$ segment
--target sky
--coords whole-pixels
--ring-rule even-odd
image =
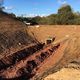
[[[71,6],[72,8],[75,12],[80,11],[80,0],[4,0],[4,5],[2,5],[6,8],[5,12],[6,11],[10,13],[13,13],[19,16],[21,15],[26,16],[36,16],[40,15],[41,16],[46,16],[54,13],[58,13],[57,12],[61,5],[66,4],[72,5]]]

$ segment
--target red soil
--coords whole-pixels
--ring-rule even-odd
[[[56,49],[53,53],[49,52],[48,51],[48,55],[51,55],[48,57],[43,59],[43,61],[40,61],[40,60],[36,63],[38,63],[38,66],[34,68],[33,69],[31,72],[25,74],[27,75],[24,76],[31,78],[33,77],[33,80],[37,74],[39,76],[42,74],[48,69],[51,68],[51,67],[56,65],[62,57],[64,53],[64,49],[66,48],[68,42],[64,42],[66,43],[62,42],[57,50]],[[40,56],[42,52],[43,53],[47,51],[53,47],[50,45],[49,46],[38,52],[34,54],[27,58],[25,58],[13,66],[9,68],[5,71],[5,70],[1,72],[0,76],[2,76],[4,78],[9,79],[13,78],[17,78],[23,75],[21,70],[23,69],[27,69],[25,68],[28,67],[28,61],[36,60],[37,62],[36,57],[36,56]]]

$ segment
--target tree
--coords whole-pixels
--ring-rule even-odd
[[[58,14],[62,14],[67,13],[69,12],[72,13],[72,9],[70,5],[62,5],[58,10]]]
[[[52,25],[53,23],[53,25],[56,24],[57,24],[57,14],[52,14],[48,16],[47,17],[48,22],[47,20],[48,24]]]
[[[48,24],[48,20],[47,17],[42,17],[40,21],[40,24],[44,25]]]
[[[80,13],[78,12],[74,13],[70,5],[63,5],[58,9],[58,13],[56,14],[52,14],[48,16],[42,17],[38,16],[34,17],[28,17],[28,18],[21,16],[23,17],[18,17],[18,19],[24,22],[25,21],[33,24],[34,25],[38,24],[47,25],[52,25],[59,24],[64,25],[65,23],[65,25],[69,24],[73,25],[71,24],[80,24]]]
[[[12,17],[16,18],[16,15],[13,13],[8,14]]]
[[[31,22],[33,25],[38,24],[40,24],[41,18],[40,16],[37,16],[32,18],[32,22]]]
[[[70,19],[71,20],[74,19],[74,14],[73,13],[70,5],[64,5],[66,6],[62,6],[62,7],[58,9],[58,13],[59,17],[58,15],[59,20],[57,21],[61,24],[70,24],[68,23]],[[60,21],[61,22],[59,22],[59,21]]]

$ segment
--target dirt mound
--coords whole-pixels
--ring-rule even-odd
[[[0,12],[0,31],[3,30],[1,31],[5,31],[13,29],[13,31],[16,27],[18,29],[21,28],[26,27],[26,26],[23,22],[19,21],[16,17],[11,15],[11,14],[1,11]]]
[[[57,72],[46,77],[44,80],[80,80],[80,69],[76,70],[78,69],[70,68],[62,68],[61,70]]]
[[[27,26],[22,22],[17,19],[17,18],[12,16],[9,14],[5,12],[0,11],[0,53],[1,53],[7,49],[11,48],[14,47],[12,48],[17,48],[18,46],[18,48],[22,46],[23,45],[27,45],[31,43],[34,43],[35,42],[32,37],[28,34],[26,30]]]

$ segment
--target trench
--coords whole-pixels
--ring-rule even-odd
[[[33,54],[37,51],[43,48],[44,44],[39,43],[37,44],[32,46],[25,49],[24,49],[12,54],[12,55],[7,56],[3,57],[0,61],[0,70],[5,69],[6,69],[12,65],[13,65],[26,57],[27,57]]]
[[[23,80],[29,80],[34,76],[36,75],[36,72],[39,68],[41,63],[45,62],[43,61],[45,60],[53,54],[54,54],[55,51],[59,48],[60,44],[56,44],[58,45],[51,47],[50,45],[50,48],[49,48],[44,51],[40,51],[39,55],[38,52],[36,56],[35,54],[35,58],[31,60],[28,60],[26,63],[25,67],[23,67],[19,69],[18,69],[17,73],[19,76],[20,77],[16,77],[12,79],[11,78],[7,80],[18,80],[16,79]]]

